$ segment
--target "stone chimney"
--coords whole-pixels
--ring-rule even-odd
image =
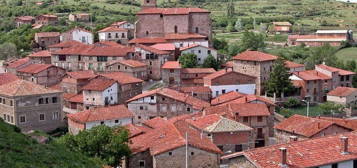
[[[289,137],[290,141],[291,142],[295,142],[299,139],[298,138],[297,136],[291,136]]]
[[[340,137],[341,143],[341,154],[343,154],[344,155],[349,153],[348,150],[348,137],[342,136],[344,137]]]
[[[280,167],[283,168],[287,168],[287,149],[283,147],[282,147],[280,148],[279,149],[281,154],[281,158]]]

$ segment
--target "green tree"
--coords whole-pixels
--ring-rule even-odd
[[[280,97],[282,93],[287,94],[288,94],[294,90],[294,88],[289,77],[290,77],[289,70],[285,65],[284,61],[282,58],[278,58],[275,62],[273,66],[272,72],[270,73],[270,77],[266,84],[266,91],[271,95],[276,92],[276,96],[279,97]]]
[[[15,44],[11,43],[5,43],[0,45],[0,58],[1,60],[5,60],[9,58],[15,58],[19,55],[17,53],[17,48]]]
[[[243,35],[240,46],[242,47],[240,48],[244,51],[248,49],[255,50],[262,49],[266,47],[265,40],[265,36],[264,38],[263,34],[251,32],[245,31],[243,34]]]
[[[235,31],[235,27],[234,27],[232,22],[229,22],[228,26],[226,27],[226,31],[229,32],[234,32]]]
[[[319,104],[320,109],[321,108],[324,115],[332,115],[338,113],[342,113],[344,109],[344,106],[340,104],[332,103],[334,102],[324,102],[326,103]]]
[[[58,139],[57,143],[67,146],[70,150],[82,153],[90,157],[100,158],[102,160],[107,164],[113,166],[117,167],[119,164],[121,159],[125,156],[129,156],[131,152],[128,146],[128,138],[129,132],[125,129],[121,127],[110,128],[110,127],[103,125],[99,125],[101,126],[94,127],[88,130],[82,131],[77,135],[72,135],[68,134]]]
[[[184,54],[179,57],[179,61],[182,67],[185,68],[192,68],[196,67],[198,63],[197,62],[197,56],[195,54],[191,54],[191,53],[189,54]]]
[[[226,41],[223,39],[219,40],[221,39],[213,38],[213,47],[217,50],[225,50],[228,46],[227,41]]]
[[[306,58],[305,63],[306,61],[306,68],[309,69],[314,69],[314,66],[317,64],[323,64],[321,63],[325,62],[325,64],[330,66],[334,66],[338,65],[337,59],[335,55],[334,55],[337,50],[333,47],[327,44],[326,45],[319,47],[313,48],[311,51],[310,56]]]
[[[235,8],[233,0],[230,0],[229,4],[228,2],[227,5],[227,16],[228,18],[232,18],[234,16],[235,12]]]
[[[210,54],[204,61],[203,65],[202,66],[202,67],[207,68],[215,68],[213,69],[218,70],[220,66],[220,64],[218,60],[216,59]]]

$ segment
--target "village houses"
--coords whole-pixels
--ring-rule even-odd
[[[72,41],[77,41],[86,44],[93,44],[94,42],[94,35],[89,31],[85,29],[77,27],[63,33],[62,32],[60,36],[60,40],[61,42]]]
[[[273,22],[272,25],[272,31],[277,34],[288,33],[290,33],[292,30],[292,24],[289,22]]]
[[[91,18],[90,14],[86,13],[80,13],[76,14],[69,14],[68,19],[69,21],[76,22],[88,22],[92,19]]]
[[[338,87],[334,89],[327,93],[327,101],[343,105],[347,114],[345,115],[350,116],[355,116],[356,114],[356,110],[355,110],[357,103],[357,90],[356,88],[346,87]]]
[[[54,25],[58,24],[58,17],[56,15],[46,14],[44,15],[40,15],[36,17],[35,21],[35,25]]]
[[[99,41],[113,41],[122,44],[127,44],[129,40],[128,39],[128,29],[121,28],[115,27],[110,26],[98,31]]]
[[[31,25],[35,23],[35,18],[32,16],[18,16],[20,17],[16,17],[15,20],[16,27],[19,27],[25,24],[27,25]]]
[[[42,85],[46,87],[49,87],[59,83],[65,75],[66,73],[64,69],[59,67],[57,67],[51,64],[31,64],[27,66],[18,70],[16,75],[21,79],[22,79],[33,82],[37,84]]]
[[[139,61],[133,60],[127,59],[129,60],[120,60],[114,61],[106,65],[106,71],[111,72],[123,72],[131,76],[144,80],[148,80],[148,67],[146,64]]]
[[[194,45],[188,45],[190,46],[180,48],[181,54],[181,55],[186,54],[195,54],[197,57],[197,63],[200,65],[202,65],[208,56],[212,56],[213,58],[217,59],[217,50],[196,44],[192,44]]]
[[[35,33],[35,35],[34,39],[36,43],[37,44],[39,49],[44,50],[48,49],[48,46],[60,43],[60,33],[58,32],[41,32],[39,33]]]
[[[43,50],[41,51],[35,52],[29,55],[28,54],[28,58],[29,58],[31,63],[40,64],[51,64],[51,53],[47,50]]]

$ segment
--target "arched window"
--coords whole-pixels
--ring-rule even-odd
[[[177,33],[178,32],[178,28],[175,24],[174,28],[174,32]]]

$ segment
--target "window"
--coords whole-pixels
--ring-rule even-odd
[[[20,123],[22,123],[26,122],[26,118],[23,114],[21,117],[20,115]]]
[[[191,111],[189,107],[188,106],[187,110],[189,113]]]
[[[108,33],[108,38],[111,38],[111,33]]]
[[[208,50],[207,53],[208,55],[211,54],[211,50]]]
[[[150,99],[153,100],[154,100],[154,96],[151,96]]]
[[[162,101],[165,101],[165,98],[162,98]]]
[[[334,163],[336,164],[332,164],[331,168],[338,168],[338,163]]]
[[[198,53],[201,53],[201,50],[198,50]]]
[[[193,93],[193,96],[197,96],[197,93]]]
[[[66,61],[66,56],[64,55],[59,55],[58,57],[59,61]]]
[[[97,57],[97,61],[100,62],[107,62],[108,58],[105,56],[100,56],[102,57]]]
[[[125,33],[122,33],[121,38],[125,38]]]
[[[119,123],[119,120],[115,120],[115,123]]]
[[[2,102],[2,98],[0,98],[0,104]]]
[[[117,32],[115,35],[115,38],[119,38],[119,36]]]
[[[174,33],[178,33],[178,28],[175,24],[174,29]]]
[[[357,168],[357,160],[354,160],[353,163],[353,168]]]
[[[346,76],[346,81],[349,81],[349,77],[351,76]]]
[[[235,145],[235,152],[239,152],[243,150],[243,147],[240,143],[239,145]]]
[[[243,122],[248,122],[249,120],[249,118],[247,117],[243,117]]]
[[[195,29],[196,34],[197,33],[199,33],[199,28],[197,26]]]
[[[344,81],[344,76],[341,76],[340,79],[340,81]]]
[[[43,104],[43,98],[40,98],[39,100],[39,104]]]
[[[104,121],[101,121],[100,124],[103,125],[104,125]]]
[[[194,152],[191,152],[191,155],[194,155]]]
[[[174,69],[170,69],[170,73],[174,73]]]
[[[143,106],[140,106],[140,110],[143,110],[144,109]]]
[[[139,167],[145,167],[145,161],[143,160],[139,160]]]
[[[13,116],[11,116],[11,123],[15,122],[13,120]]]
[[[58,100],[57,97],[52,97],[52,103],[57,103]]]
[[[13,100],[10,100],[10,106],[13,106]]]
[[[40,114],[39,116],[39,120],[42,121],[46,120],[45,119],[45,115],[44,114]]]
[[[58,120],[59,118],[59,112],[53,112],[52,120],[53,119],[54,120]]]
[[[216,91],[216,96],[220,95],[219,94],[219,91]]]
[[[49,104],[49,98],[45,98],[45,103],[48,104]]]
[[[262,116],[258,116],[257,118],[257,122],[262,122],[263,121],[263,117]]]
[[[222,94],[225,94],[226,92],[226,90],[224,88],[222,91]]]
[[[150,35],[149,34],[149,31],[146,31],[146,36]]]
[[[172,152],[167,153],[171,156],[172,156]]]

